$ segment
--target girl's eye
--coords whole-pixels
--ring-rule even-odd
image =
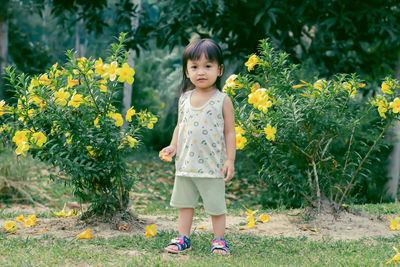
[[[206,65],[207,68],[211,68],[213,66],[209,65]]]
[[[192,69],[196,69],[198,67],[196,66],[191,66]]]

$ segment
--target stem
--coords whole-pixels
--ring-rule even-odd
[[[351,147],[354,134],[355,130],[355,127],[353,127],[351,137],[350,139],[348,148],[346,152],[346,158],[345,162],[344,171],[347,169],[348,159],[350,153],[350,149]]]
[[[307,175],[309,184],[311,189],[312,189],[312,180],[311,173],[307,168]]]
[[[360,163],[350,180],[350,181],[346,187],[344,192],[341,198],[338,206],[340,207],[343,201],[343,200],[350,189],[354,181],[356,176],[361,169],[361,168],[366,160],[367,159],[379,140],[380,140],[390,125],[392,121],[390,119],[382,131],[369,150]]]
[[[312,200],[302,191],[300,191],[301,194],[312,207],[314,207],[314,204]],[[297,185],[296,184],[291,177],[285,173],[284,175],[289,181],[291,185],[292,183],[292,186],[297,187],[299,186]],[[272,160],[275,164],[276,162],[276,166],[283,172],[283,168],[273,159]]]
[[[315,178],[316,186],[316,191],[318,203],[318,212],[320,211],[321,205],[321,194],[319,184],[319,180],[317,171],[316,166],[314,159],[312,159],[313,170]]]

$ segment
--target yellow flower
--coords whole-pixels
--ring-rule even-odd
[[[5,102],[6,101],[2,100],[0,102],[0,116],[7,113],[10,113],[10,107],[6,105],[5,106]]]
[[[95,61],[95,66],[94,64],[95,72],[96,74],[101,76],[102,75],[105,73],[105,65],[104,65],[102,60],[100,57],[99,59]]]
[[[23,142],[19,144],[18,145],[15,151],[17,155],[19,155],[26,156],[25,152],[29,150],[30,148],[29,144],[27,142]]]
[[[252,216],[256,213],[257,213],[258,210],[253,211],[249,209],[245,206],[243,204],[241,205],[245,208],[247,216]]]
[[[119,113],[110,113],[109,115],[111,118],[115,120],[115,124],[118,128],[119,127],[123,125],[123,118],[121,114]]]
[[[45,142],[47,141],[47,137],[41,132],[37,132],[33,133],[33,134],[31,138],[31,142],[34,143],[40,147],[42,147]]]
[[[268,112],[268,108],[272,106],[272,102],[270,100],[266,99],[264,100],[260,103],[259,104],[258,109],[262,111],[263,113],[267,113]]]
[[[154,125],[154,122],[155,124],[158,120],[158,119],[157,117],[154,117],[150,118],[150,119],[148,123],[146,126],[148,129],[153,129]]]
[[[236,79],[238,75],[234,74],[231,75],[231,77],[230,75],[226,81],[225,85],[228,87],[234,87],[238,86],[238,83],[234,80]]]
[[[39,84],[49,85],[51,82],[49,79],[47,74],[44,74],[40,76],[39,80]]]
[[[134,138],[130,136],[126,136],[127,141],[129,142],[129,145],[132,149],[138,141]]]
[[[254,92],[248,95],[248,103],[251,104],[258,104],[261,100],[266,94],[266,90],[265,88],[261,88],[259,89],[258,89]]]
[[[399,261],[400,259],[400,253],[396,247],[394,247],[392,248],[396,251],[396,255],[390,260],[385,263],[388,264],[392,262],[393,261]]]
[[[392,108],[393,113],[398,113],[400,110],[400,100],[397,96],[393,101],[393,102],[390,103],[390,107]]]
[[[118,63],[115,61],[114,61],[110,64],[105,64],[104,67],[105,72],[103,73],[102,77],[105,79],[111,79],[109,80],[114,81],[116,79],[117,73]]]
[[[16,221],[19,222],[24,222],[25,220],[24,215],[21,214],[21,215],[16,218]]]
[[[11,233],[16,233],[17,230],[17,226],[15,222],[13,221],[6,221],[3,226],[6,232]]]
[[[100,128],[99,124],[98,126],[99,118],[98,116],[94,121],[94,124],[96,128]]]
[[[28,215],[28,219],[32,220],[32,222],[33,220],[36,224],[37,220],[36,214],[31,214],[33,215]]]
[[[77,214],[76,210],[72,209],[67,213],[64,215],[67,217],[71,217]]]
[[[71,98],[71,99],[68,104],[68,106],[72,106],[71,105],[76,108],[78,108],[84,101],[83,96],[82,94],[78,94],[74,93],[72,97]]]
[[[125,82],[125,80],[128,84],[132,84],[134,80],[133,75],[134,77],[135,72],[132,68],[131,69],[127,63],[124,63],[122,66],[122,68],[118,68],[117,71],[117,75],[119,76],[118,81],[121,82]]]
[[[78,238],[81,239],[91,239],[93,238],[91,233],[91,229],[88,229],[83,232],[77,235],[77,240]]]
[[[30,131],[24,130],[22,131],[17,131],[13,137],[12,139],[16,144],[17,146],[21,144],[23,142],[27,142],[28,140],[27,133]]]
[[[261,221],[263,223],[268,222],[270,221],[270,217],[266,214],[261,214],[259,217],[259,221]]]
[[[66,217],[67,216],[65,212],[65,204],[64,207],[61,211],[57,212],[56,211],[52,213],[56,216],[59,217]]]
[[[235,129],[236,134],[241,134],[239,135],[245,134],[245,132],[240,126],[236,126]]]
[[[126,121],[127,121],[131,122],[132,120],[132,118],[131,117],[136,114],[135,108],[134,110],[132,106],[127,112],[126,115]]]
[[[236,134],[236,149],[240,150],[244,149],[247,143],[247,139],[241,135],[240,134]]]
[[[106,86],[104,84],[108,83],[107,82],[107,80],[103,80],[99,81],[100,85],[99,84],[100,91],[106,93],[108,90]]]
[[[54,93],[54,95],[56,98],[55,103],[58,105],[65,106],[67,104],[67,100],[70,96],[70,94],[69,92],[65,92],[64,89],[60,89],[60,90]]]
[[[400,217],[395,217],[395,219],[391,218],[389,218],[391,224],[390,224],[389,228],[392,230],[400,230],[400,224],[399,226]]]
[[[253,215],[249,215],[247,218],[248,222],[246,226],[249,228],[251,228],[255,226],[255,219]]]
[[[390,87],[392,86],[392,83],[390,82],[386,82],[386,81],[382,83],[381,88],[382,92],[385,94],[393,94],[393,92]]]
[[[257,55],[252,55],[245,64],[246,67],[247,65],[249,72],[253,70],[256,65],[262,62],[263,61],[256,56]]]
[[[79,84],[79,80],[76,80],[72,79],[72,75],[69,75],[68,78],[68,84],[67,88],[70,88],[78,84]]]
[[[270,123],[269,125],[268,123],[266,128],[264,128],[264,131],[266,135],[266,139],[269,140],[275,141],[276,128],[271,126]]]
[[[161,102],[161,108],[164,109],[165,107],[165,102]]]
[[[23,225],[23,226],[27,227],[31,227],[36,225],[36,221],[33,220],[29,218],[27,219],[26,219]]]
[[[93,151],[93,147],[91,146],[86,146],[87,152],[88,150],[88,155],[92,156],[90,157],[95,157],[96,155],[97,154]]]
[[[157,231],[155,229],[157,226],[154,224],[151,225],[149,226],[150,225],[146,226],[145,231],[145,236],[146,238],[153,237],[157,234]]]

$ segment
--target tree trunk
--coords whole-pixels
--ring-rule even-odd
[[[132,97],[133,87],[125,81],[124,85],[123,94],[123,107],[122,114],[126,114],[127,110],[131,107],[132,101]],[[141,7],[141,0],[133,0],[133,4],[138,6],[137,7],[136,12],[136,16],[135,16],[131,19],[132,23],[133,39],[135,34],[135,33],[139,25],[139,14]],[[137,52],[129,48],[129,53],[128,60],[127,62],[130,67],[134,68],[136,53]],[[126,127],[127,126],[125,122],[124,127]]]
[[[4,69],[8,64],[8,21],[4,19],[4,18],[0,16],[0,100],[1,100],[5,98],[5,89],[3,83],[3,74],[5,73]]]
[[[86,56],[85,55],[86,49],[88,41],[86,37],[86,29],[84,26],[83,20],[82,19],[78,21],[77,21],[75,25],[75,49],[77,53],[77,56],[78,58]],[[84,33],[82,34],[81,30],[84,30]],[[78,14],[76,14],[76,17],[78,17]]]
[[[389,179],[384,187],[384,197],[388,199],[395,200],[397,203],[397,196],[399,180],[400,170],[400,122],[395,121],[394,126],[394,139],[395,143],[392,151],[389,157],[389,168],[388,173]],[[400,53],[399,53],[396,71],[396,79],[400,80]]]

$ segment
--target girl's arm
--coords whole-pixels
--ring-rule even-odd
[[[224,128],[225,144],[226,142],[227,159],[223,168],[223,175],[226,176],[225,181],[228,181],[233,178],[234,174],[234,164],[236,152],[236,138],[235,127],[234,110],[232,102],[227,95],[224,100],[223,106]]]
[[[177,150],[178,138],[179,129],[179,125],[181,120],[180,115],[180,100],[179,98],[178,105],[178,119],[177,124],[174,130],[172,138],[170,145],[162,149],[161,152],[165,152],[166,153],[170,156],[172,157],[176,154]]]

